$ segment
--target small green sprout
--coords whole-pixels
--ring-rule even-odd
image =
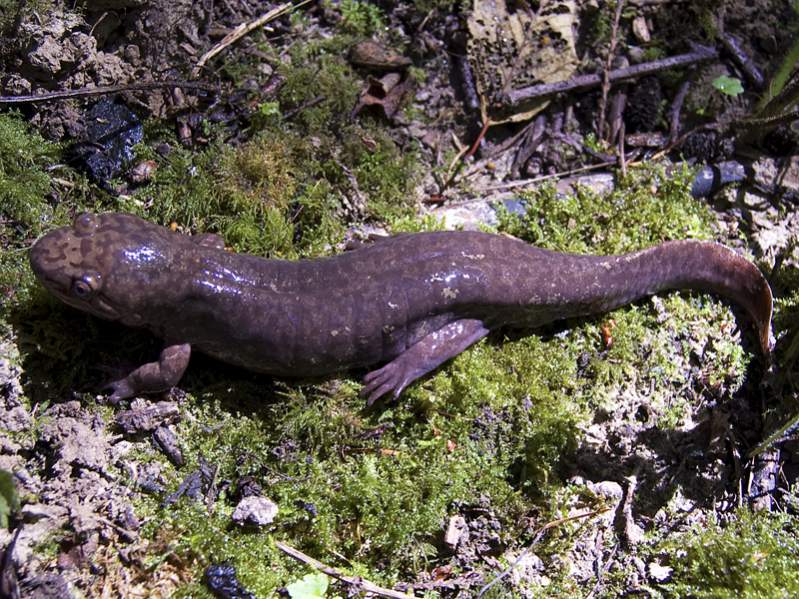
[[[325,599],[329,583],[329,577],[323,573],[305,575],[302,579],[288,585],[286,588],[291,599]]]
[[[712,83],[715,88],[726,95],[735,97],[743,93],[744,90],[740,80],[738,78],[730,77],[726,75],[721,75],[715,79]]]

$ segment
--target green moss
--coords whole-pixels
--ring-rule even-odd
[[[341,55],[341,48],[352,42],[345,35],[293,46],[291,63],[280,67],[286,81],[275,102],[270,102],[268,118],[261,113],[251,124],[251,140],[233,149],[222,141],[223,131],[212,132],[210,145],[201,153],[177,148],[163,160],[144,147],[139,157],[153,159],[160,163],[153,182],[139,189],[121,207],[166,225],[173,223],[188,232],[207,231],[219,233],[233,249],[259,255],[291,258],[321,255],[342,238],[345,227],[362,218],[391,219],[412,214],[418,160],[414,147],[400,148],[379,124],[366,119],[353,122],[351,115],[362,82]],[[152,124],[148,128],[150,142],[170,136]]]
[[[292,60],[290,65],[282,65],[279,71],[286,80],[278,95],[283,112],[298,111],[292,123],[305,133],[316,134],[327,132],[334,133],[348,122],[363,83],[356,75],[344,57],[347,48],[352,42],[350,38],[342,37],[335,37],[330,40],[319,41],[295,47],[291,52]]]
[[[572,195],[560,196],[552,186],[544,187],[525,196],[530,208],[524,217],[506,214],[501,217],[500,229],[541,247],[566,252],[603,254],[620,253],[642,248],[669,239],[687,238],[710,239],[713,219],[710,212],[704,204],[690,196],[691,171],[687,169],[675,170],[667,175],[659,168],[643,168],[630,171],[626,180],[621,181],[610,194],[599,195],[582,186]]]
[[[659,551],[668,553],[670,565],[674,568],[672,581],[661,588],[668,596],[705,598],[738,597],[746,598],[767,597],[790,597],[799,595],[799,570],[796,566],[799,555],[799,528],[796,518],[784,515],[764,513],[754,514],[747,510],[739,510],[732,521],[725,525],[698,526],[692,532],[677,539],[669,539],[658,547]]]
[[[13,113],[0,115],[0,204],[4,216],[26,227],[34,228],[38,232],[46,215],[51,211],[44,198],[51,190],[50,175],[43,169],[54,162],[59,153],[59,148],[54,144],[48,143],[36,133],[31,131],[21,116]]]
[[[87,200],[87,182],[68,168],[58,165],[62,150],[57,144],[49,143],[31,129],[18,113],[0,114],[0,240],[3,250],[0,254],[0,297],[4,308],[9,308],[28,299],[34,286],[34,278],[28,266],[27,249],[32,241],[55,224],[66,224],[75,210],[94,205]],[[0,323],[8,316],[5,309],[0,312]]]
[[[342,16],[342,20],[339,26],[346,32],[360,36],[369,36],[379,32],[385,28],[384,16],[382,10],[377,6],[369,2],[365,2],[356,0],[341,0],[339,6]]]

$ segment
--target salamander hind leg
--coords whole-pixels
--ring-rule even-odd
[[[144,364],[123,378],[109,383],[105,388],[112,391],[108,399],[109,403],[116,404],[121,400],[129,398],[139,393],[154,393],[167,390],[177,384],[188,366],[192,347],[188,344],[169,345],[162,350],[158,361]]]
[[[390,393],[395,400],[409,384],[458,354],[488,334],[488,330],[480,320],[462,319],[451,323],[426,336],[381,368],[368,373],[363,380],[364,386],[360,394],[367,398],[368,405],[372,405],[378,398]]]

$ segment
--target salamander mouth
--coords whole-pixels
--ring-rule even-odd
[[[88,300],[79,300],[71,295],[69,289],[71,285],[71,281],[65,285],[62,281],[57,281],[45,276],[41,276],[40,280],[45,287],[63,302],[69,306],[108,320],[121,320],[121,315],[120,310],[106,297],[98,294]]]

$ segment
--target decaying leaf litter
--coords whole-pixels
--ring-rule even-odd
[[[785,3],[705,2],[418,2],[310,2],[297,7],[248,3],[124,2],[78,12],[58,3],[29,3],[3,12],[0,190],[3,408],[0,467],[13,474],[14,491],[3,486],[0,507],[12,520],[2,534],[1,591],[25,596],[206,594],[339,593],[362,590],[436,596],[607,596],[628,592],[710,596],[732,592],[767,596],[796,589],[795,479],[796,255],[793,63],[796,16]],[[671,237],[713,238],[748,253],[769,276],[777,299],[775,364],[765,369],[727,306],[709,297],[670,294],[606,316],[510,340],[490,339],[410,390],[398,405],[364,412],[355,377],[300,383],[266,380],[199,359],[182,388],[120,408],[105,406],[97,390],[113,371],[159,351],[155,340],[56,307],[33,283],[24,251],[37,236],[84,210],[130,210],[183,232],[220,232],[233,250],[288,257],[327,255],[378,234],[448,226],[492,227],[557,250],[604,253],[632,250]],[[119,106],[134,116],[114,123]]]

